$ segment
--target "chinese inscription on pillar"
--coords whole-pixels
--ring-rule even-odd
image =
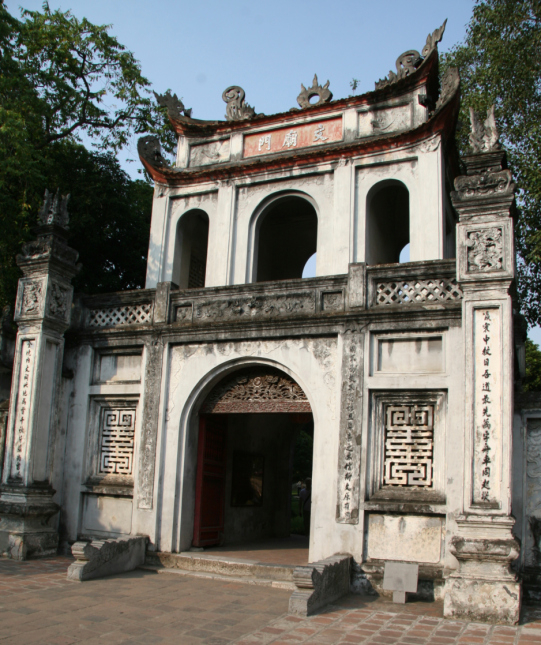
[[[358,522],[359,510],[359,499],[360,447],[358,443],[361,406],[362,336],[357,332],[351,332],[344,335],[343,366],[342,407],[340,429],[340,447],[339,458],[337,520],[339,523],[354,524]]]
[[[21,345],[21,364],[19,378],[17,402],[15,414],[15,429],[13,443],[13,451],[11,469],[11,477],[15,479],[20,479],[23,477],[26,460],[26,448],[29,422],[30,404],[32,396],[32,389],[33,375],[35,363],[35,356],[36,340],[24,340]]]
[[[475,435],[473,503],[478,504],[496,503],[499,498],[499,469],[502,406],[501,401],[501,360],[500,355],[501,333],[501,315],[498,308],[474,309],[474,337],[475,341],[474,360],[474,429]]]

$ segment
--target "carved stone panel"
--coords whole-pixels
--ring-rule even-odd
[[[389,133],[408,129],[412,127],[413,118],[412,105],[408,103],[404,105],[388,107],[359,112],[358,137],[385,135]]]
[[[340,442],[338,462],[338,493],[336,519],[337,523],[350,524],[357,524],[359,520],[360,488],[360,451],[362,404],[362,383],[363,351],[364,334],[356,330],[351,330],[344,333],[343,344],[342,373],[342,390],[340,432]]]
[[[190,158],[189,163],[190,167],[210,165],[217,163],[222,163],[228,161],[230,157],[230,139],[213,142],[199,145],[195,145],[190,148]]]
[[[403,405],[389,404],[385,406],[384,416],[385,428],[384,471],[383,482],[384,486],[414,486],[431,488],[433,484],[434,412],[434,405],[428,404],[414,405]]]
[[[236,319],[240,320],[248,318],[267,318],[296,315],[310,315],[315,313],[315,292],[310,292],[285,294],[249,296],[241,296],[237,298],[225,299],[216,298],[212,300],[194,303],[193,319],[195,323],[200,322],[227,321]]]
[[[43,316],[45,293],[45,279],[26,279],[24,278],[19,280],[19,285],[14,318],[15,321],[27,318],[35,318]]]
[[[506,278],[511,279],[514,274],[514,264],[512,242],[512,222],[510,218],[503,219],[499,221],[475,224],[471,223],[457,225],[458,233],[458,282],[479,281]]]
[[[133,469],[135,423],[136,410],[123,408],[117,409],[111,409],[103,408],[102,414],[99,443],[99,454],[98,475],[112,475],[133,476]]]
[[[376,392],[372,394],[369,434],[368,475],[368,489],[370,498],[397,499],[404,501],[442,501],[444,494],[444,430],[445,426],[444,393],[433,391],[403,391],[391,390],[387,392]]]
[[[138,401],[138,396],[126,397],[97,396],[90,399],[90,409],[86,472],[88,485],[133,487],[136,425]]]
[[[292,379],[283,372],[265,367],[239,371],[216,386],[207,397],[201,408],[201,413],[266,413],[311,412],[311,406],[302,388]]]
[[[52,317],[62,320],[64,322],[69,322],[72,293],[72,288],[60,284],[54,281],[50,281],[49,284],[48,293],[47,314]]]

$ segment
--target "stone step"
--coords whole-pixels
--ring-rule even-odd
[[[288,589],[294,589],[293,573],[295,569],[295,565],[265,563],[247,559],[227,557],[196,552],[168,553],[147,551],[144,567],[150,569],[218,579],[227,579]]]

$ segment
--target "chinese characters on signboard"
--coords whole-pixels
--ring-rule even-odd
[[[244,139],[244,157],[248,157],[280,152],[338,141],[342,140],[342,117],[313,123],[300,124],[292,128],[282,128],[267,132],[246,135]]]

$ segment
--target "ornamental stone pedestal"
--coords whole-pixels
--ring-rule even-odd
[[[518,622],[521,599],[521,587],[509,565],[519,556],[519,543],[511,532],[515,521],[511,514],[511,478],[513,374],[513,351],[512,302],[509,293],[515,270],[512,218],[514,203],[514,185],[506,164],[505,153],[500,150],[492,110],[489,110],[487,121],[482,126],[472,113],[472,154],[464,158],[467,174],[456,179],[452,200],[459,217],[457,228],[457,277],[463,292],[462,318],[465,337],[465,480],[463,514],[456,517],[457,531],[449,547],[458,562],[458,569],[447,579],[444,606],[444,616],[511,623]]]
[[[18,326],[10,402],[10,411],[0,497],[0,554],[20,560],[56,554],[58,546],[58,534],[53,521],[60,507],[53,501],[54,492],[50,484],[54,451],[56,419],[56,399],[61,376],[65,331],[69,325],[73,292],[71,281],[77,271],[76,262],[79,254],[66,244],[66,230],[68,222],[67,205],[69,197],[52,196],[46,191],[44,204],[40,214],[37,240],[25,245],[16,260],[24,275],[19,282],[14,319]]]

